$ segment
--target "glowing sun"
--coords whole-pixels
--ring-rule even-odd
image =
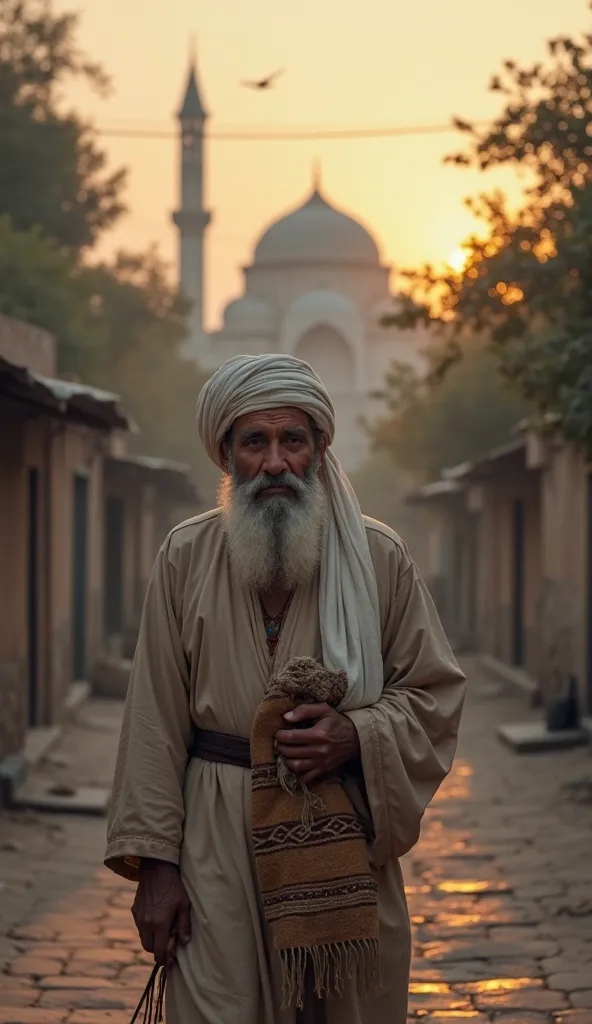
[[[468,259],[468,253],[462,247],[457,247],[449,254],[447,261],[448,265],[455,271],[458,273],[462,272],[466,266]]]

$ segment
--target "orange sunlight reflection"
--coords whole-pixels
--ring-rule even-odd
[[[437,889],[443,892],[452,893],[466,893],[468,894],[489,891],[504,891],[508,888],[506,883],[500,880],[494,881],[482,880],[484,881],[470,880],[463,881],[457,880],[445,880],[437,884]]]
[[[474,1019],[481,1016],[478,1010],[474,1010],[451,1009],[449,1010],[439,1010],[437,1013],[437,1020],[450,1019],[456,1021],[460,1019]],[[429,1011],[417,1011],[417,1016],[427,1016]]]
[[[448,994],[451,990],[449,985],[445,983],[435,982],[410,982],[409,987],[409,992],[415,994]]]
[[[543,979],[537,978],[498,978],[465,983],[463,989],[468,993],[493,993],[509,991],[518,991],[523,989],[538,988],[543,987]]]
[[[474,914],[442,914],[437,917],[438,922],[449,927],[456,928],[461,928],[465,926],[477,924],[484,920],[484,915],[476,913]]]

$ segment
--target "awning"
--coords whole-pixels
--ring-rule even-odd
[[[168,499],[178,504],[194,505],[199,502],[199,493],[196,486],[191,478],[191,469],[189,465],[171,460],[148,456],[127,454],[119,458],[112,458],[107,460],[107,470],[114,473],[124,473],[126,477],[165,488]]]
[[[520,437],[491,450],[473,462],[468,462],[443,470],[441,478],[422,487],[410,494],[405,500],[407,504],[418,504],[449,499],[463,491],[466,485],[491,478],[495,473],[507,471],[515,468],[519,469],[526,468],[526,438]]]
[[[81,422],[103,429],[116,429],[131,430],[136,429],[133,421],[125,412],[122,406],[120,396],[115,394],[84,385],[47,377],[32,373],[26,367],[20,366],[0,357],[0,395],[6,395],[18,402],[36,409],[49,415]]]
[[[91,420],[95,420],[102,425],[112,428],[117,428],[129,430],[135,429],[132,419],[124,412],[120,395],[89,386],[53,378],[48,378],[32,374],[34,380],[47,387],[58,400],[65,402],[68,413],[74,414],[78,413],[81,417]]]
[[[525,437],[521,437],[493,449],[478,459],[457,479],[468,483],[486,480],[499,473],[507,472],[516,469],[521,470],[526,469],[526,453],[527,445]]]
[[[430,483],[409,494],[405,499],[405,503],[410,505],[446,500],[460,493],[463,489],[462,485],[454,480],[442,479]]]

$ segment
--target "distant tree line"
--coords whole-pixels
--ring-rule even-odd
[[[64,86],[74,78],[83,78],[105,95],[110,86],[104,71],[78,48],[78,15],[54,12],[51,0],[0,0],[0,312],[45,327],[57,337],[60,372],[121,394],[141,431],[131,442],[138,450],[190,463],[198,476],[206,472],[199,455],[193,420],[194,400],[205,377],[194,364],[183,360],[179,352],[187,334],[188,305],[170,282],[167,269],[154,247],[143,253],[120,252],[110,262],[96,260],[94,252],[97,241],[125,213],[126,170],[111,170],[92,126],[64,106]]]
[[[478,447],[502,441],[521,412],[528,415],[535,428],[555,432],[592,453],[592,33],[577,39],[561,37],[548,42],[548,60],[527,68],[508,60],[489,86],[502,97],[503,110],[485,131],[457,118],[456,125],[467,137],[467,149],[448,158],[457,165],[486,169],[509,164],[527,172],[531,183],[519,212],[511,213],[504,195],[497,192],[466,200],[484,227],[464,241],[466,264],[461,273],[448,268],[441,272],[429,265],[408,274],[410,294],[388,321],[406,327],[428,323],[438,336],[429,351],[430,372],[425,382],[395,364],[382,392],[387,411],[371,431],[375,445],[387,449],[402,466],[411,464],[424,477],[475,454]]]

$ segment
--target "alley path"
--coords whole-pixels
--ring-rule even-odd
[[[592,760],[589,749],[519,758],[501,746],[495,736],[495,723],[528,716],[523,701],[477,674],[469,662],[470,694],[456,767],[427,813],[421,843],[404,864],[415,937],[409,1019],[438,1024],[501,1022],[505,1024],[592,1024],[592,786],[580,785],[592,776]],[[0,1024],[127,1024],[148,975],[148,959],[141,953],[130,913],[133,887],[98,867],[104,842],[104,820],[20,813],[0,816],[0,985]],[[111,771],[120,714],[119,705],[94,702],[83,710],[79,723],[68,730],[60,751],[46,767],[59,781],[106,785]]]

